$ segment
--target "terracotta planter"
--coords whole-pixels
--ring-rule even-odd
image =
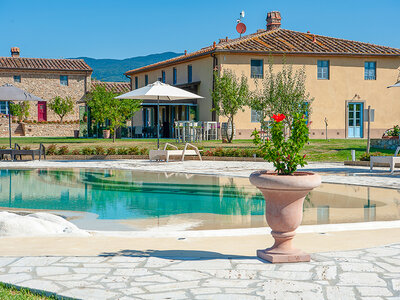
[[[274,172],[266,171],[259,171],[250,174],[250,182],[258,188],[263,193],[266,203],[266,220],[272,231],[271,233],[275,241],[274,245],[270,248],[261,250],[257,250],[257,256],[262,259],[275,263],[290,262],[299,262],[310,261],[310,255],[298,249],[293,248],[292,241],[295,235],[295,231],[301,223],[303,214],[303,203],[306,195],[313,189],[321,184],[321,179],[319,175],[309,172],[295,172],[294,175],[278,175]]]
[[[103,138],[105,139],[109,139],[110,137],[110,130],[103,130]]]

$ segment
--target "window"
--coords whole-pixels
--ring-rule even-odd
[[[192,81],[192,65],[188,65],[188,70],[187,68],[188,76],[188,83],[191,83]]]
[[[138,78],[136,75],[135,80],[135,89],[138,89]]]
[[[161,81],[164,83],[166,82],[166,78],[165,71],[162,71]]]
[[[145,86],[149,85],[148,84],[148,75],[145,75]]]
[[[68,76],[66,75],[60,75],[60,84],[64,86],[68,86]]]
[[[261,112],[253,109],[251,109],[251,122],[254,123],[260,122],[261,118]]]
[[[365,80],[376,80],[376,62],[365,62],[365,66],[364,77]]]
[[[317,79],[322,79],[329,80],[329,61],[327,60],[318,60],[317,63],[318,70],[317,71]]]
[[[19,83],[21,83],[21,76],[19,75],[14,75],[13,78],[14,78],[14,82]]]
[[[4,101],[0,101],[0,114],[4,114],[8,115],[8,102]]]
[[[174,86],[177,82],[177,69],[175,68],[173,68],[173,84]]]
[[[259,60],[253,59],[251,61],[251,78],[263,78],[263,60]]]

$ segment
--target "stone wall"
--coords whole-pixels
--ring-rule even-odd
[[[23,124],[16,123],[12,123],[12,136],[21,136],[24,132],[25,136],[32,137],[36,136],[41,137],[74,137],[74,130],[79,130],[79,124],[73,123],[75,124],[33,124],[35,123],[30,124],[22,123]],[[9,137],[8,126],[8,120],[5,118],[0,118],[0,137]]]
[[[381,149],[388,149],[395,150],[399,145],[400,147],[400,140],[398,139],[371,139],[371,147]]]
[[[64,121],[71,120],[79,120],[79,106],[76,102],[83,99],[84,96],[90,85],[90,75],[83,73],[53,72],[45,72],[33,71],[29,72],[25,71],[0,71],[0,86],[6,83],[10,83],[16,86],[43,99],[48,101],[52,99],[56,96],[64,97],[71,97],[75,103],[74,111],[64,117]],[[28,120],[32,120],[38,121],[38,102],[30,102],[30,107]],[[55,114],[47,107],[47,121],[54,121],[59,120],[59,117]],[[68,75],[68,86],[64,86],[60,84],[60,75]],[[15,83],[13,77],[15,75],[21,75],[21,83]]]

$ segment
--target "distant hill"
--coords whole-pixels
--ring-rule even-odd
[[[92,78],[103,81],[113,82],[130,81],[123,75],[126,71],[172,58],[181,55],[180,53],[168,52],[157,54],[153,54],[146,56],[141,56],[124,59],[120,60],[116,59],[96,59],[88,57],[76,57],[79,59],[83,59],[93,70]]]

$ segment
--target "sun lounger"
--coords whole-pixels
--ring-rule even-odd
[[[374,170],[373,169],[373,164],[376,163],[389,163],[391,173],[395,172],[394,171],[394,168],[396,163],[400,163],[400,157],[397,156],[400,150],[400,145],[396,150],[394,156],[370,156],[370,171]]]
[[[35,154],[39,156],[39,160],[41,160],[42,155],[44,159],[46,158],[45,149],[45,148],[42,143],[41,145],[40,143],[39,149],[30,150],[26,150],[22,149],[21,148],[18,144],[15,144],[14,149],[1,149],[0,152],[0,159],[4,159],[4,155],[10,155],[12,160],[16,160],[16,157],[19,156],[21,161],[23,155],[27,155],[32,156],[32,160],[36,159],[35,158]]]
[[[198,156],[201,161],[202,159],[200,154],[200,150],[195,146],[191,144],[187,143],[186,144],[184,150],[180,150],[175,146],[168,143],[166,143],[163,150],[150,150],[149,155],[150,162],[151,161],[164,161],[168,162],[171,155],[172,156],[179,156],[181,157],[181,161],[184,161],[185,156]],[[167,147],[169,146],[175,149],[173,150],[168,150]],[[187,148],[192,146],[193,150]]]

